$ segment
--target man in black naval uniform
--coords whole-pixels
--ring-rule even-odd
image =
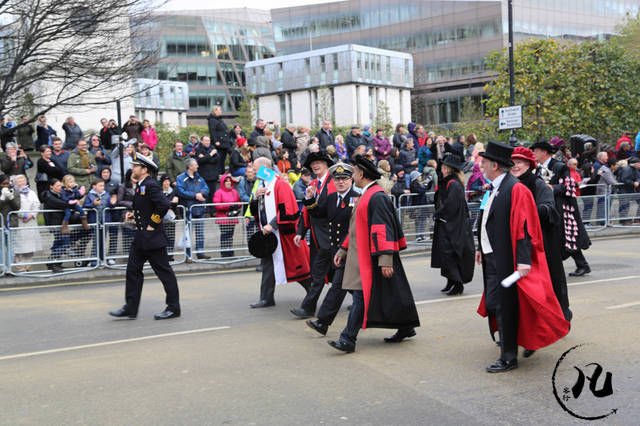
[[[115,317],[127,317],[131,319],[136,318],[140,301],[144,277],[143,270],[144,263],[148,260],[152,268],[162,283],[166,293],[166,309],[153,317],[158,320],[180,317],[179,291],[176,277],[170,265],[167,250],[168,240],[161,221],[170,207],[170,202],[163,194],[161,187],[152,175],[158,172],[158,168],[151,158],[136,154],[132,162],[132,175],[136,178],[137,184],[133,207],[134,212],[128,212],[125,220],[135,219],[136,231],[130,248],[126,274],[125,305],[118,310],[108,313]]]
[[[352,179],[353,167],[343,163],[339,163],[328,169],[337,191],[327,197],[327,214],[329,230],[330,249],[333,258],[337,253],[349,231],[349,222],[354,204],[359,195],[352,187]],[[347,293],[342,287],[342,279],[344,271],[344,265],[337,267],[332,263],[332,284],[319,308],[316,322],[310,319],[306,322],[308,326],[322,335],[326,335],[328,328],[335,318]]]
[[[305,196],[303,213],[304,217],[299,221],[297,234],[294,238],[294,243],[298,244],[310,228],[311,232],[310,257],[312,284],[300,307],[292,309],[291,313],[300,318],[309,318],[315,315],[317,304],[325,283],[325,279],[331,271],[333,260],[329,238],[328,220],[327,216],[328,196],[336,190],[329,172],[329,167],[333,166],[333,161],[325,153],[319,152],[309,154],[304,166],[310,169],[316,177],[307,187]]]

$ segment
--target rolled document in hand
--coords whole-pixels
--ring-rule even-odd
[[[519,271],[515,271],[515,272],[508,276],[504,279],[501,281],[501,285],[506,288],[508,288],[514,284],[517,280],[521,278],[521,275]]]

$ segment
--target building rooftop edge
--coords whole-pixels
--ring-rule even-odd
[[[401,57],[407,59],[413,59],[413,56],[409,53],[400,52],[396,51],[371,47],[351,43],[353,44],[344,44],[327,48],[312,50],[286,55],[278,56],[271,58],[247,62],[245,64],[245,68],[250,68],[258,66],[268,65],[292,60],[296,60],[310,57],[351,50],[377,54],[394,57]]]

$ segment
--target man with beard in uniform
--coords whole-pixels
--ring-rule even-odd
[[[300,307],[292,309],[291,313],[301,319],[313,317],[316,311],[317,303],[325,283],[332,269],[332,254],[329,236],[329,230],[327,214],[328,196],[336,191],[335,186],[329,173],[329,167],[333,165],[333,161],[323,152],[311,152],[306,160],[304,166],[312,171],[316,178],[306,188],[302,220],[299,221],[297,234],[293,240],[297,246],[310,228],[311,232],[311,247],[310,258],[312,282],[311,287],[302,302]]]
[[[353,167],[344,163],[339,163],[328,169],[337,191],[328,196],[327,203],[327,214],[329,229],[329,235],[332,259],[336,254],[348,233],[349,221],[354,204],[359,195],[352,187],[352,179]],[[334,320],[347,293],[342,287],[342,279],[345,267],[336,267],[332,262],[332,284],[319,308],[316,321],[310,319],[306,322],[308,326],[322,335],[326,335],[328,328]]]
[[[170,207],[170,202],[164,195],[162,189],[153,175],[158,172],[158,168],[151,158],[136,153],[132,162],[132,176],[137,181],[135,196],[133,203],[133,212],[127,212],[125,221],[135,220],[136,231],[130,248],[126,272],[125,305],[118,310],[109,312],[111,316],[120,318],[127,317],[133,320],[137,316],[144,278],[143,269],[144,264],[147,260],[162,283],[166,294],[166,307],[164,311],[153,316],[157,320],[175,318],[181,315],[178,286],[176,277],[170,265],[167,251],[168,239],[163,226],[162,220]]]

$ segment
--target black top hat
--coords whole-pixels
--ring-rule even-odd
[[[499,142],[493,141],[489,141],[486,147],[486,151],[478,154],[483,157],[509,167],[513,166],[513,162],[511,158],[513,151],[513,147]]]
[[[374,180],[380,179],[382,175],[379,171],[375,164],[363,156],[361,155],[356,155],[354,158],[354,165],[361,169],[363,172],[365,177],[369,179]]]
[[[530,149],[532,150],[532,151],[537,148],[542,149],[552,154],[554,153],[558,150],[546,140],[541,140],[531,145]]]
[[[156,173],[158,170],[158,166],[154,162],[152,158],[143,155],[139,153],[135,153],[131,162],[132,165],[138,165],[148,168],[149,172]]]
[[[442,164],[446,165],[459,171],[463,170],[464,164],[459,157],[450,153],[445,153],[444,158],[443,156]]]
[[[315,161],[324,161],[330,168],[333,164],[333,160],[325,153],[320,151],[321,152],[312,152],[308,155],[306,160],[303,166],[310,169],[311,163]]]
[[[272,255],[275,251],[277,247],[278,242],[275,234],[271,233],[265,235],[262,231],[256,231],[251,237],[248,243],[248,247],[250,254],[258,258],[266,258]]]
[[[353,167],[350,165],[340,162],[330,167],[329,172],[333,178],[340,177],[345,177],[349,178],[352,177]]]

